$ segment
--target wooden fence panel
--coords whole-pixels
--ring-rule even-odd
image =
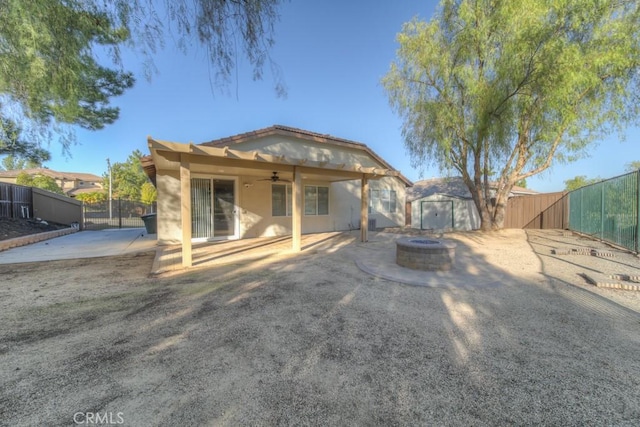
[[[566,193],[562,192],[550,193],[513,197],[508,201],[505,216],[505,228],[532,229],[563,229],[567,227],[568,223],[568,214]]]
[[[30,187],[23,186],[7,183],[0,183],[0,217],[7,218],[29,218],[33,215],[32,196],[32,192]]]

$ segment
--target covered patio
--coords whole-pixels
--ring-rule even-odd
[[[211,255],[204,255],[201,251],[202,246],[192,241],[194,234],[192,218],[193,206],[192,188],[193,178],[201,174],[215,175],[230,180],[235,180],[234,188],[252,185],[247,183],[242,184],[238,177],[258,177],[263,178],[278,174],[291,183],[291,232],[289,236],[274,238],[261,238],[261,242],[278,252],[287,251],[296,253],[304,250],[311,242],[325,239],[328,234],[322,233],[313,237],[303,236],[303,223],[305,219],[303,204],[303,182],[322,182],[328,184],[343,181],[354,181],[359,183],[360,208],[359,219],[361,225],[358,238],[362,242],[368,241],[369,195],[369,181],[389,177],[402,177],[399,172],[391,169],[373,166],[364,166],[358,163],[333,163],[327,160],[318,160],[317,153],[309,153],[309,157],[296,157],[288,153],[275,155],[256,150],[247,151],[232,149],[227,146],[210,146],[162,141],[149,137],[148,144],[153,162],[143,164],[148,175],[154,180],[157,169],[168,175],[174,175],[176,184],[173,206],[179,207],[180,246],[173,246],[161,249],[164,255],[160,256],[159,269],[166,270],[162,265],[176,265],[179,256],[181,267],[197,266],[203,262],[203,258],[217,259]],[[244,201],[230,203],[234,215],[241,211],[245,214]],[[237,234],[229,239],[247,238]],[[163,208],[159,205],[158,210],[160,215]]]
[[[301,253],[332,253],[346,246],[359,241],[359,232],[356,230],[352,232],[334,232],[307,234],[301,236],[300,248],[297,252],[292,250],[292,236],[268,237],[200,243],[192,245],[192,267],[201,268],[238,263],[272,261]],[[152,274],[168,274],[184,269],[182,258],[182,245],[173,245],[157,247],[155,260],[152,269]]]

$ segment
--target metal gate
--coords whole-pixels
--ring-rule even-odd
[[[156,212],[156,208],[155,204],[148,204],[138,201],[119,199],[114,199],[93,203],[83,203],[83,215],[84,229],[93,230],[97,230],[111,228],[141,228],[145,226],[141,216]]]

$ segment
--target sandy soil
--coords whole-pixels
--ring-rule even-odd
[[[487,289],[444,289],[407,286],[368,276],[356,267],[353,258],[359,248],[350,245],[272,262],[239,263],[159,278],[148,277],[154,255],[150,253],[135,256],[0,266],[0,425],[72,425],[75,413],[109,414],[126,425],[413,425],[640,425],[640,315],[628,297],[609,298],[575,282],[562,261],[548,259],[543,235],[535,244],[522,230],[487,235],[476,233],[450,235],[466,253],[470,271],[504,277],[503,286]]]
[[[542,264],[543,273],[554,283],[560,283],[571,284],[622,305],[640,313],[640,292],[596,287],[588,283],[584,276],[585,273],[598,272],[606,275],[621,274],[640,275],[640,260],[637,255],[593,239],[570,233],[568,234],[558,230],[527,230],[527,239]],[[554,255],[554,249],[564,249],[592,249],[601,250],[613,254],[613,257],[597,257],[585,255]]]

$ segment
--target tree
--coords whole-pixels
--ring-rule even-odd
[[[131,200],[144,201],[148,203],[155,201],[155,197],[145,188],[145,184],[150,182],[142,167],[140,159],[144,154],[138,150],[134,150],[128,157],[125,162],[114,163],[111,168],[112,180],[113,184],[112,195],[115,198],[122,198]],[[104,184],[107,194],[109,187],[109,178],[108,173],[103,176]],[[145,189],[145,201],[142,197],[142,190]]]
[[[144,203],[148,204],[152,204],[153,202],[157,201],[157,190],[154,185],[150,182],[145,182],[141,188],[141,195],[140,200]]]
[[[514,185],[524,188],[527,188],[527,183],[526,178],[523,178],[522,180],[516,181]]]
[[[391,104],[403,119],[403,138],[415,167],[434,162],[444,170],[456,170],[463,178],[480,213],[482,231],[503,228],[506,198],[515,183],[546,170],[555,162],[571,161],[583,155],[591,142],[611,131],[621,131],[639,115],[638,86],[640,78],[640,3],[628,0],[533,0],[508,1],[486,0],[443,0],[431,22],[415,20],[404,25],[397,39],[400,45],[396,60],[382,81]],[[491,191],[489,184],[489,172],[497,170],[497,190]]]
[[[1,159],[3,160],[0,163],[0,170],[10,171],[11,170],[21,170],[25,169],[41,167],[41,163],[37,163],[31,162],[23,158],[20,158],[12,155],[8,155]]]
[[[16,178],[16,184],[21,185],[39,188],[55,193],[59,194],[64,195],[62,188],[57,184],[55,180],[51,177],[43,175],[38,175],[32,176],[22,171]]]
[[[270,59],[269,50],[273,43],[273,34],[279,0],[250,0],[238,1],[216,0],[167,0],[163,2],[148,0],[1,0],[0,5],[0,101],[0,127],[4,128],[6,120],[19,122],[28,132],[37,147],[57,134],[67,152],[74,139],[73,126],[94,130],[100,129],[118,119],[119,109],[109,104],[112,98],[120,95],[135,84],[133,74],[122,69],[121,48],[126,45],[143,55],[148,76],[153,68],[151,57],[162,44],[164,27],[159,12],[168,17],[178,44],[185,52],[195,37],[205,49],[217,82],[229,84],[241,48],[254,68],[254,79],[261,79],[264,65],[268,63],[274,72],[277,93],[284,94],[284,87],[279,77],[277,66]],[[29,153],[35,148],[29,145]]]
[[[2,160],[2,166],[6,170],[24,169],[26,167],[39,167],[46,161],[50,160],[50,152],[40,147],[35,143],[25,141],[22,136],[22,129],[12,120],[0,116],[0,156],[5,156]]]
[[[0,93],[5,96],[1,112],[4,119],[20,120],[24,124],[45,129],[58,124],[75,125],[92,130],[100,129],[116,120],[118,116],[118,109],[109,105],[110,98],[120,95],[127,89],[133,86],[134,79],[131,73],[105,67],[99,64],[94,50],[115,48],[129,39],[129,30],[108,13],[98,8],[98,2],[85,2],[54,0],[4,0],[0,17],[0,36],[2,43],[0,82]]]
[[[94,191],[96,192],[82,193],[78,194],[75,198],[80,201],[87,203],[96,203],[103,202],[107,200],[107,194],[103,191]]]
[[[565,191],[572,191],[582,187],[596,183],[602,181],[602,179],[598,177],[594,178],[588,178],[583,175],[579,175],[571,179],[564,181],[565,187]]]
[[[625,171],[629,172],[633,172],[640,169],[640,161],[631,161],[625,165]]]
[[[43,167],[42,163],[38,161],[35,161],[11,155],[8,155],[1,159],[3,160],[0,163],[0,170],[4,170],[8,171],[13,170],[21,170],[26,169],[39,168]]]

